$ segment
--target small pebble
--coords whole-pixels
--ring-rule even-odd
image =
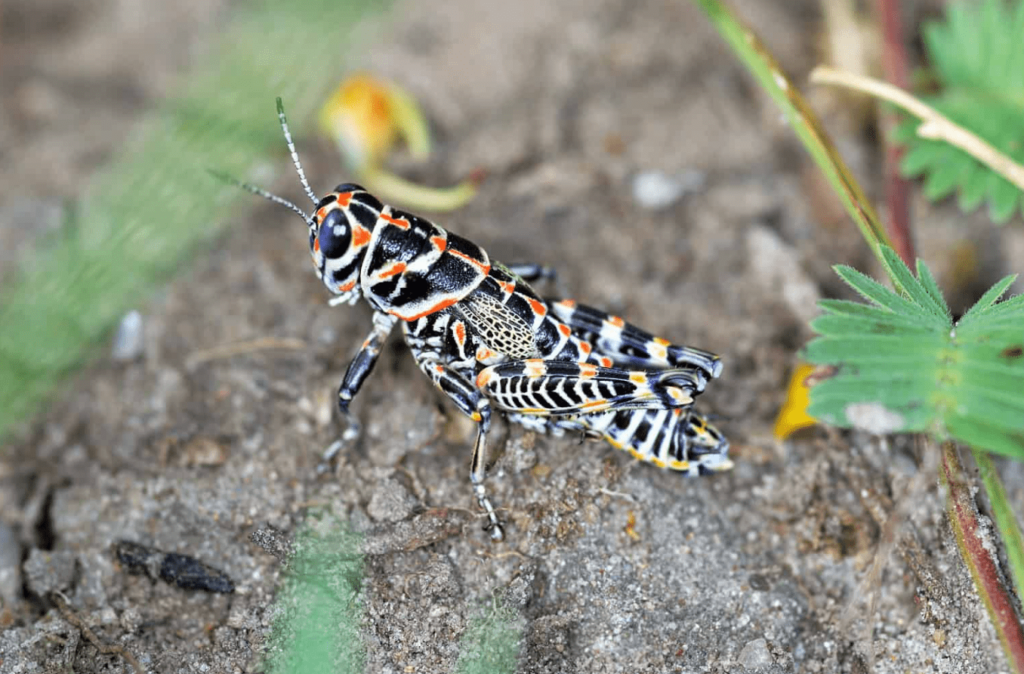
[[[703,173],[696,171],[688,171],[682,174],[673,176],[660,171],[653,170],[640,172],[634,177],[632,187],[633,197],[640,206],[652,210],[658,210],[666,208],[674,204],[686,194],[698,191],[703,186],[705,178]]]
[[[768,667],[772,665],[774,661],[768,649],[767,642],[764,638],[760,638],[746,642],[738,657],[738,661],[746,670],[751,671]]]
[[[208,467],[219,466],[225,463],[228,453],[224,445],[216,440],[206,437],[196,437],[189,441],[184,450],[185,463],[189,466],[204,466]]]
[[[111,355],[112,359],[119,362],[129,362],[135,360],[142,354],[144,346],[144,335],[142,314],[133,309],[122,317],[114,337]]]

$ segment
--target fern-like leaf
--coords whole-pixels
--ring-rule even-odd
[[[992,452],[1024,457],[1024,295],[999,302],[1016,277],[1010,275],[997,283],[955,324],[930,271],[918,260],[916,277],[890,248],[882,248],[890,276],[903,292],[897,293],[849,267],[836,267],[837,274],[873,304],[828,299],[818,303],[825,313],[810,324],[820,336],[808,345],[805,356],[811,364],[836,366],[836,373],[811,389],[809,413],[822,421],[844,427],[861,427],[880,432],[930,432],[940,438],[951,437]]]
[[[937,95],[921,99],[953,121],[970,130],[1018,163],[1024,163],[1024,65],[1024,0],[985,0],[980,3],[951,3],[945,22],[929,23],[923,30],[925,45],[941,87]],[[921,139],[916,134],[920,121],[912,118],[902,123],[895,138],[908,147],[900,169],[908,176],[925,175],[924,192],[931,201],[943,198],[958,190],[958,204],[965,212],[974,210],[987,199],[990,217],[997,223],[1007,222],[1018,209],[1022,195],[1017,187],[964,152],[943,142]]]

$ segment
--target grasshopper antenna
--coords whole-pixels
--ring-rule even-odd
[[[279,119],[293,162],[301,183],[312,202],[315,206],[319,201],[310,186],[303,171],[289,128],[284,109],[282,100],[279,96],[276,100]]]
[[[241,188],[249,192],[262,197],[280,205],[290,208],[304,219],[308,225],[313,225],[313,216],[307,214],[297,206],[291,202],[254,185],[240,181],[233,177],[221,172],[208,168],[208,172],[215,178],[221,181]]]

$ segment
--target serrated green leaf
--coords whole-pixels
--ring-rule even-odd
[[[1019,345],[1021,341],[1021,335],[1024,330],[1020,323],[1019,318],[1012,313],[999,313],[996,307],[984,313],[984,321],[983,326],[986,342],[996,343],[1002,341],[1007,343],[1014,342]],[[977,331],[977,326],[971,324],[957,330],[959,336],[966,341],[969,335],[974,335]]]
[[[852,337],[834,337],[826,335],[809,343],[805,350],[809,361],[816,364],[838,364],[871,360],[906,360],[923,353],[929,358],[935,357],[934,349],[945,343],[944,339],[937,335],[928,340],[924,340],[919,336],[909,340],[903,335],[896,334],[891,336],[859,335]]]
[[[832,337],[838,337],[851,336],[855,337],[868,336],[881,336],[897,334],[904,335],[933,333],[934,329],[913,319],[897,315],[895,319],[884,318],[878,319],[866,317],[860,317],[833,315],[824,315],[812,320],[811,327],[815,332]]]
[[[911,328],[936,329],[937,323],[929,317],[924,317],[916,315],[910,316],[902,315],[880,307],[844,300],[820,300],[817,305],[825,310],[827,315],[840,315],[852,317],[857,317],[876,322],[894,322]]]
[[[1024,3],[986,0],[980,3],[950,3],[944,23],[927,23],[922,32],[927,53],[941,87],[938,93],[922,100],[956,123],[971,131],[1019,164],[1024,164],[1024,81],[1024,50],[1020,47],[1024,32]],[[959,207],[966,211],[974,210],[987,200],[989,215],[997,224],[1011,220],[1021,202],[1021,190],[961,150],[937,141],[920,138],[913,132],[920,122],[911,120],[899,126],[897,136],[907,145],[900,171],[909,176],[925,175],[923,193],[931,200],[941,199],[957,189]]]
[[[1015,186],[1004,178],[993,174],[989,190],[990,199],[989,210],[989,216],[996,224],[1002,224],[1008,221],[1014,214],[1017,209],[1020,193]]]
[[[1016,279],[1018,275],[1014,274],[1003,278],[995,284],[973,305],[964,314],[958,323],[958,327],[964,327],[970,324],[974,319],[976,315],[983,313],[999,300],[1009,287]]]
[[[1003,301],[987,309],[983,312],[987,315],[993,316],[1005,314],[1014,315],[1021,309],[1024,308],[1024,295],[1019,295]]]
[[[962,339],[966,341],[957,351],[965,358],[975,362],[975,367],[981,369],[991,366],[1000,372],[1024,372],[1024,340],[1020,333],[1022,329],[1018,327],[1015,334],[1008,331],[1002,335],[992,336],[987,330],[978,337],[965,332],[960,333]]]
[[[992,173],[979,164],[972,165],[970,174],[961,182],[958,198],[958,207],[964,212],[970,212],[978,208],[984,199],[988,188],[988,178]]]
[[[979,367],[971,369],[964,368],[962,375],[956,382],[961,387],[970,388],[987,396],[991,399],[1013,404],[1013,400],[1019,399],[1024,389],[1024,373],[1012,371],[995,363],[990,363],[984,368]],[[1024,424],[1024,418],[1020,421]]]
[[[960,151],[950,146],[944,146],[943,151],[939,157],[932,165],[925,178],[923,192],[928,201],[937,201],[953,193],[956,189],[960,181],[969,171],[971,165],[956,161],[956,153]]]
[[[892,312],[858,302],[847,300],[824,299],[818,301],[817,305],[826,312],[842,315],[875,317],[880,318],[892,315]]]
[[[932,318],[931,314],[924,308],[916,305],[901,297],[881,284],[851,267],[837,264],[834,268],[837,274],[852,288],[865,298],[877,304],[894,312],[923,317]]]
[[[993,425],[1000,426],[1009,431],[1019,429],[1021,416],[1024,412],[1024,405],[1019,397],[1008,398],[992,394],[988,391],[967,386],[963,388],[964,396],[962,400],[957,400],[956,412],[965,416],[969,413],[971,417],[983,420]]]
[[[932,298],[934,304],[941,312],[945,321],[948,322],[951,320],[951,312],[943,297],[941,292],[933,276],[927,266],[919,259],[916,265],[918,278],[924,288]]]
[[[906,299],[852,269],[837,267],[837,273],[874,305],[826,299],[819,304],[825,312],[811,323],[820,336],[805,347],[804,357],[813,364],[836,366],[836,373],[812,389],[808,414],[844,427],[857,423],[876,430],[929,431],[943,438],[948,434],[983,450],[1024,456],[1024,295],[998,302],[1016,278],[1012,275],[1000,280],[964,315],[954,330],[934,277],[923,263],[918,262],[916,279],[889,248],[881,251],[895,282],[906,288]]]
[[[913,376],[905,379],[886,377],[868,379],[855,374],[839,376],[817,385],[812,391],[814,402],[833,400],[841,401],[845,404],[860,402],[879,403],[890,409],[902,410],[925,406],[926,401],[933,390],[933,385],[928,377]]]
[[[889,247],[882,247],[882,254],[888,268],[889,275],[895,284],[902,288],[911,301],[915,304],[927,310],[935,320],[929,321],[929,325],[934,326],[936,321],[944,324],[947,319],[947,314],[944,302],[936,302],[894,250]]]
[[[966,444],[992,452],[1016,458],[1024,458],[1024,435],[1018,432],[1014,433],[1007,433],[975,419],[956,415],[951,415],[945,424],[950,434]]]
[[[905,142],[908,146],[900,164],[900,171],[906,177],[916,177],[924,173],[932,166],[938,163],[938,159],[944,152],[944,145],[940,142],[919,140],[915,142],[917,123],[912,122],[906,126],[910,131],[906,134],[908,138]]]

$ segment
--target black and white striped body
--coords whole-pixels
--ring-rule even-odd
[[[383,204],[358,185],[344,184],[317,200],[302,171],[279,98],[278,114],[299,178],[316,209],[310,215],[288,201],[248,184],[241,187],[292,209],[306,221],[314,270],[333,297],[330,304],[354,303],[363,297],[374,310],[372,329],[348,367],[338,392],[338,408],[348,427],[329,453],[359,436],[359,425],[348,407],[371,372],[392,329],[399,323],[417,364],[456,407],[479,425],[470,474],[476,498],[488,517],[493,538],[500,539],[503,531],[483,484],[487,463],[486,439],[493,409],[528,427],[557,434],[573,431],[604,439],[641,460],[692,475],[728,468],[728,442],[693,409],[694,399],[721,370],[720,358],[710,352],[669,343],[606,313],[566,300],[551,303],[540,298],[524,277],[551,277],[551,272],[533,264],[512,269],[493,261],[480,246],[416,215]]]

